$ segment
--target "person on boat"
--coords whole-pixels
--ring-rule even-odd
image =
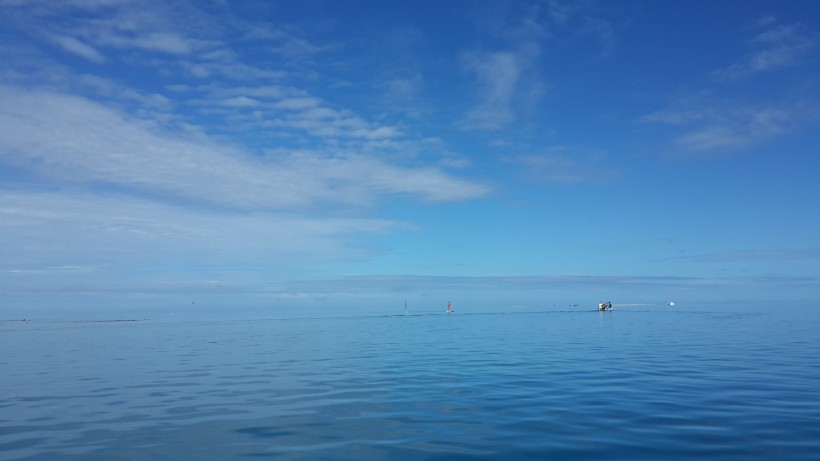
[[[611,301],[607,301],[607,309],[610,310],[612,309],[612,305]]]

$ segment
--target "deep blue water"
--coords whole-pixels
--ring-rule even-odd
[[[811,308],[769,306],[749,311],[703,306],[695,308],[625,308],[607,312],[573,310],[533,313],[384,316],[226,321],[40,322],[0,322],[0,459],[164,460],[291,459],[401,460],[405,459],[812,460],[820,459],[820,316]]]

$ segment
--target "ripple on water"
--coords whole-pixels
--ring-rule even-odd
[[[3,332],[4,349],[17,351],[4,359],[5,377],[0,383],[0,459],[231,459],[275,456],[279,459],[745,459],[809,459],[820,450],[820,415],[816,410],[820,346],[815,338],[817,319],[737,313],[614,312],[556,312],[510,315],[413,316],[279,321],[157,324],[142,322],[130,324],[54,327]]]

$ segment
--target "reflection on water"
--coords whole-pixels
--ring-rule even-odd
[[[816,389],[820,379],[820,345],[816,339],[818,315],[798,310],[743,311],[667,309],[624,309],[607,312],[571,310],[539,313],[428,315],[374,317],[204,322],[4,322],[0,327],[0,368],[0,459],[226,459],[268,457],[283,459],[813,459],[820,451],[820,414]]]

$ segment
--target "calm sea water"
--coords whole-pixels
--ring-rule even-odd
[[[36,459],[129,460],[325,459],[342,460],[558,459],[661,460],[820,460],[820,316],[813,309],[770,306],[749,311],[703,307],[623,308],[608,312],[574,310],[531,313],[382,316],[238,321],[4,322],[0,323],[0,460]]]

